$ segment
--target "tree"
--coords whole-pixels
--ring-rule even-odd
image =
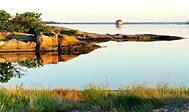
[[[8,23],[9,25],[9,19],[10,21],[11,15],[10,14],[3,10],[0,10],[0,32],[6,31],[10,31],[9,27]]]
[[[41,13],[29,12],[25,12],[27,13],[19,14],[17,13],[15,17],[13,19],[12,17],[11,24],[11,29],[12,27],[14,31],[24,33],[36,34],[36,35],[40,33],[41,32],[50,32],[50,27],[45,25],[45,24],[42,23],[40,17],[41,17]]]

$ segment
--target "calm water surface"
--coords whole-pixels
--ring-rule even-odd
[[[113,25],[58,25],[61,26],[77,29],[82,31],[105,34],[107,33],[114,34],[118,33],[129,34],[156,34],[171,35],[184,37],[187,39],[175,41],[143,42],[108,42],[99,44],[102,48],[97,49],[89,53],[78,56],[72,56],[73,59],[55,64],[47,64],[38,68],[28,68],[17,65],[19,67],[23,70],[24,75],[20,78],[16,77],[11,78],[7,83],[3,83],[2,85],[9,87],[13,86],[17,84],[19,85],[23,83],[25,87],[31,87],[54,88],[83,88],[87,84],[91,82],[99,83],[108,81],[111,89],[118,89],[122,85],[126,86],[132,83],[141,83],[150,82],[154,83],[162,81],[169,81],[171,86],[179,86],[184,85],[189,87],[189,51],[188,53],[189,45],[189,26],[183,25],[124,25],[122,29],[118,29]]]

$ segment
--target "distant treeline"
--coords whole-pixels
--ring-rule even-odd
[[[43,21],[43,23],[48,24],[117,24],[114,22],[61,22],[47,21]],[[122,24],[179,24],[180,25],[185,24],[189,24],[189,22],[125,22]]]

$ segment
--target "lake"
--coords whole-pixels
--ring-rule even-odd
[[[44,55],[43,65],[36,65],[32,63],[25,63],[24,67],[22,63],[11,63],[18,69],[12,72],[16,72],[20,70],[22,74],[17,76],[13,76],[11,75],[2,81],[2,75],[1,78],[1,86],[12,87],[16,85],[24,84],[24,87],[29,88],[47,88],[51,89],[56,88],[74,88],[81,89],[85,87],[85,85],[91,82],[98,83],[96,84],[108,81],[110,89],[119,89],[122,85],[127,86],[133,83],[137,83],[141,84],[150,82],[155,83],[163,81],[168,81],[170,85],[175,87],[184,85],[189,88],[189,54],[187,50],[189,47],[189,26],[185,25],[125,25],[121,28],[118,28],[114,25],[63,25],[59,24],[56,26],[61,26],[76,29],[81,31],[104,34],[115,34],[119,33],[126,34],[156,34],[178,36],[184,37],[187,39],[172,41],[141,42],[115,42],[111,41],[97,44],[103,47],[96,49],[89,53],[80,55],[64,55],[61,61],[57,62],[58,57],[49,57]],[[28,64],[36,67],[26,67],[26,64]],[[51,62],[45,62],[51,60],[55,63],[50,65]],[[29,56],[35,56],[35,54],[26,54]],[[19,58],[18,56],[13,58]]]

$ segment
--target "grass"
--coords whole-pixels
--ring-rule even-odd
[[[128,87],[122,88],[119,90],[109,90],[107,84],[102,84],[98,85],[91,83],[84,88],[84,90],[71,90],[65,89],[43,90],[37,90],[39,89],[33,90],[27,89],[22,86],[18,86],[14,89],[0,88],[0,112],[62,112],[76,110],[94,110],[98,111],[127,112],[149,112],[149,111],[160,107],[165,105],[189,102],[189,89],[184,87],[180,87],[176,88],[168,86],[168,83],[158,84],[152,87],[144,85],[132,85]]]

